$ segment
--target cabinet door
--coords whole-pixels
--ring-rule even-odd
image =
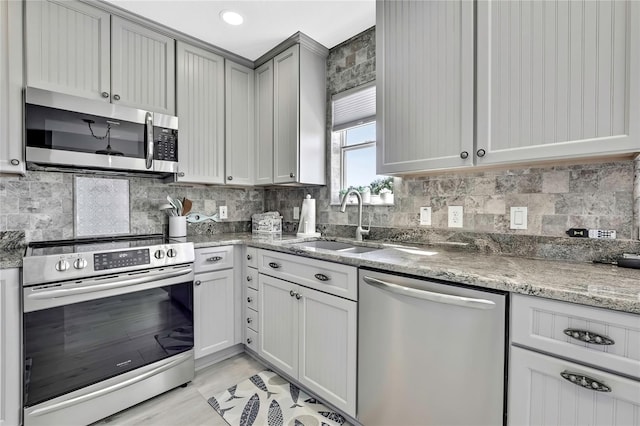
[[[377,2],[376,26],[377,90],[377,173],[388,174],[472,166],[473,153],[474,9],[474,2],[462,0],[448,1],[385,0]]]
[[[258,185],[273,183],[273,170],[274,158],[273,154],[274,144],[274,91],[273,68],[273,61],[272,59],[255,70],[255,147],[254,152],[256,153],[255,164],[255,183]]]
[[[179,129],[180,149],[178,154],[180,175],[177,179],[181,182],[219,184],[224,183],[224,59],[220,56],[196,47],[178,41],[177,46],[177,111],[179,119]]]
[[[274,83],[274,183],[285,183],[296,182],[298,173],[299,143],[299,50],[299,46],[295,45],[275,57],[273,65]]]
[[[254,70],[227,60],[225,67],[225,118],[226,183],[236,185],[253,185],[255,173],[254,158]]]
[[[22,134],[23,121],[22,117],[23,103],[22,97],[23,81],[23,48],[22,3],[15,1],[1,1],[0,6],[0,124],[0,173],[17,173],[24,174],[25,168]]]
[[[50,0],[27,0],[26,5],[26,50],[27,86],[36,87],[83,97],[110,101],[110,14],[75,0],[58,1]]]
[[[476,160],[478,164],[505,163],[626,153],[640,150],[640,64],[640,29],[636,23],[640,21],[640,3],[627,0],[610,0],[579,2],[556,0],[543,2],[529,1],[478,1],[477,110],[477,147],[487,153]]]
[[[175,41],[171,38],[158,33],[136,24],[114,16],[112,20],[111,33],[112,38],[111,67],[112,102],[142,109],[168,114],[175,116]]]
[[[511,347],[511,364],[509,378],[509,402],[508,417],[510,425],[601,425],[622,426],[639,425],[640,399],[640,382],[635,381],[570,362],[517,347]],[[609,387],[611,392],[602,392],[584,388],[562,377],[563,372],[587,376]]]
[[[279,369],[292,377],[298,377],[298,313],[299,301],[294,297],[300,287],[292,283],[260,274],[259,279],[258,301],[259,325],[259,355]]]
[[[216,352],[234,345],[234,325],[235,321],[234,302],[234,279],[233,269],[195,275],[194,292],[194,328],[195,334],[194,338],[195,354],[196,359]]]
[[[300,303],[299,325],[300,329],[299,346],[299,368],[298,381],[316,394],[343,411],[355,417],[356,397],[357,303],[300,286],[299,292],[302,296]]]
[[[0,270],[0,426],[14,426],[20,424],[22,408],[20,395],[22,394],[20,350],[22,346],[21,335],[20,288],[20,276],[19,269]],[[13,3],[21,4],[18,2],[8,2]]]

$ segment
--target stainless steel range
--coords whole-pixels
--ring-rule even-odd
[[[24,354],[24,425],[84,425],[100,419],[190,381],[194,376],[193,337],[193,272],[194,250],[192,243],[169,243],[160,235],[31,243],[23,261]]]

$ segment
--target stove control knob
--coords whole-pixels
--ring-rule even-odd
[[[162,250],[158,250],[154,253],[154,257],[157,259],[161,259],[164,258],[165,254],[166,253]]]
[[[60,260],[56,263],[55,268],[56,270],[61,272],[64,271],[68,270],[70,265],[69,264],[67,261],[63,260]]]
[[[167,256],[172,258],[177,256],[177,251],[174,249],[172,248],[167,251]]]
[[[87,261],[83,258],[79,258],[74,261],[73,265],[75,269],[84,269],[87,265]]]

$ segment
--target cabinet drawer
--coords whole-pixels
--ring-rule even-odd
[[[194,263],[195,273],[205,272],[224,269],[232,268],[234,263],[233,258],[233,246],[222,246],[218,247],[195,249],[195,261]]]
[[[243,280],[247,287],[250,288],[257,290],[258,286],[258,270],[253,268],[246,268],[244,276],[243,275]]]
[[[247,327],[257,332],[258,328],[258,313],[252,309],[248,308],[247,310],[246,308],[246,317],[245,322]]]
[[[254,289],[248,288],[247,291],[247,304],[246,306],[256,311],[258,310],[258,300],[257,302],[258,295],[258,291]]]
[[[245,342],[244,342],[247,347],[254,351],[257,351],[258,345],[258,336],[257,332],[247,327],[246,330],[246,337]]]
[[[514,294],[512,298],[512,342],[518,344],[547,352],[605,369],[640,378],[640,316],[632,314],[533,297]],[[567,333],[578,336],[578,338],[570,337]]]
[[[257,259],[257,249],[254,247],[247,247],[246,250],[246,256],[247,266],[254,268],[258,268]]]
[[[258,270],[262,273],[321,291],[357,301],[357,268],[350,266],[315,259],[311,259],[272,251],[260,250],[258,254]]]

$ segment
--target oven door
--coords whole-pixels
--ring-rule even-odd
[[[58,283],[38,285],[24,288],[24,406],[29,407],[186,351],[193,349],[193,271],[191,265],[179,266]]]

